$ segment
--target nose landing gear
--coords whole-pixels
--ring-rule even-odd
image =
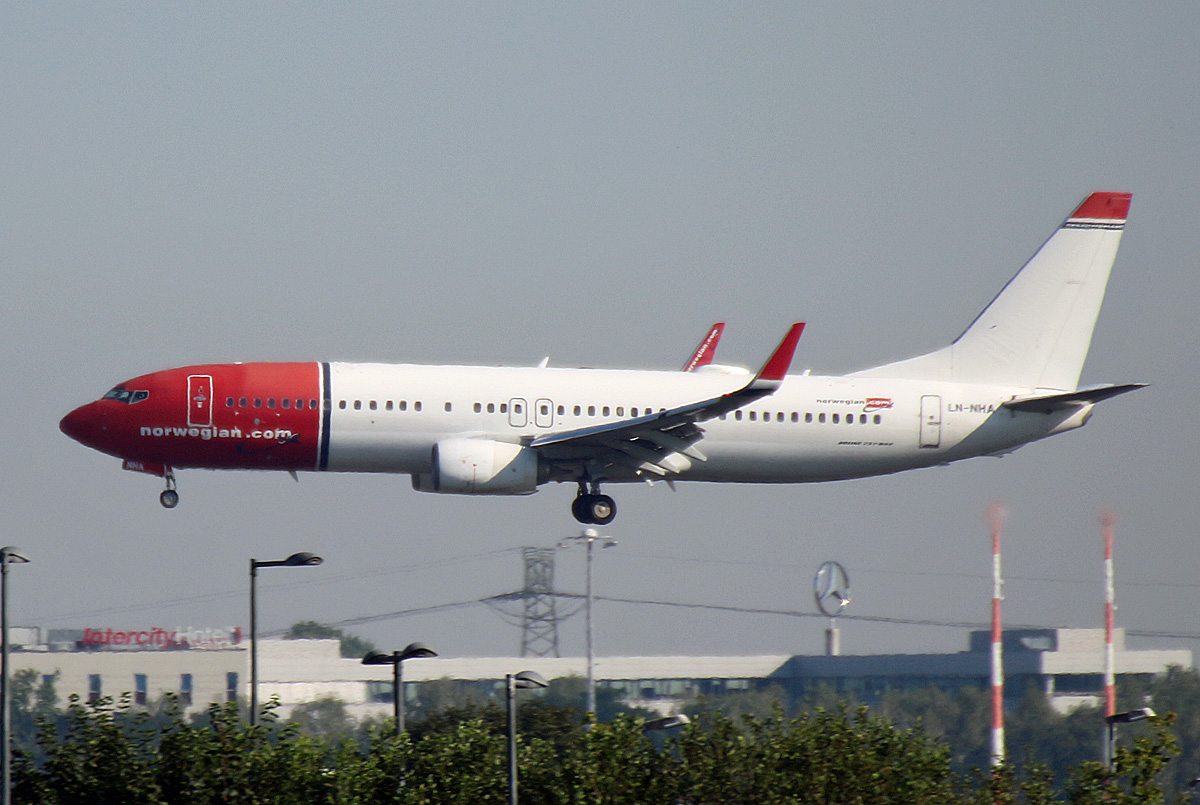
[[[599,483],[593,483],[590,491],[584,483],[580,482],[579,491],[571,506],[572,514],[578,522],[586,524],[606,525],[612,522],[616,514],[616,503],[609,495],[600,494]]]
[[[167,468],[164,473],[166,488],[159,496],[160,503],[164,508],[171,509],[175,508],[179,502],[179,495],[176,489],[176,483],[172,468]]]

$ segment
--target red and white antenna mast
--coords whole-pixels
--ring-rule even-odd
[[[1105,601],[1105,666],[1104,677],[1105,699],[1105,716],[1112,716],[1116,711],[1115,662],[1113,640],[1115,599],[1115,592],[1113,554],[1113,528],[1116,517],[1110,512],[1104,512],[1101,517],[1104,545]]]
[[[1002,588],[1000,541],[1001,531],[1005,513],[1003,507],[997,503],[988,508],[988,518],[992,538],[993,560],[992,640],[991,657],[992,709],[991,759],[993,767],[1000,765],[1005,761],[1003,703],[1002,624],[1001,612]]]

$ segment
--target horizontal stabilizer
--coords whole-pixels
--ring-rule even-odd
[[[1117,385],[1111,384],[1085,387],[1076,391],[1045,395],[1023,397],[1004,402],[1002,406],[1011,410],[1049,414],[1055,411],[1092,404],[1115,396],[1146,387],[1148,384],[1134,383]]]

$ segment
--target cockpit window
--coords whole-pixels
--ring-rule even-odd
[[[134,404],[143,401],[149,397],[149,392],[145,390],[128,390],[121,386],[118,386],[106,393],[102,399],[109,399],[128,404]]]

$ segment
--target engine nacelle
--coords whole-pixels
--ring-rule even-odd
[[[539,480],[539,464],[537,451],[522,445],[483,439],[453,438],[436,443],[432,451],[432,473],[412,476],[413,487],[416,491],[459,494],[520,495],[536,492]]]

